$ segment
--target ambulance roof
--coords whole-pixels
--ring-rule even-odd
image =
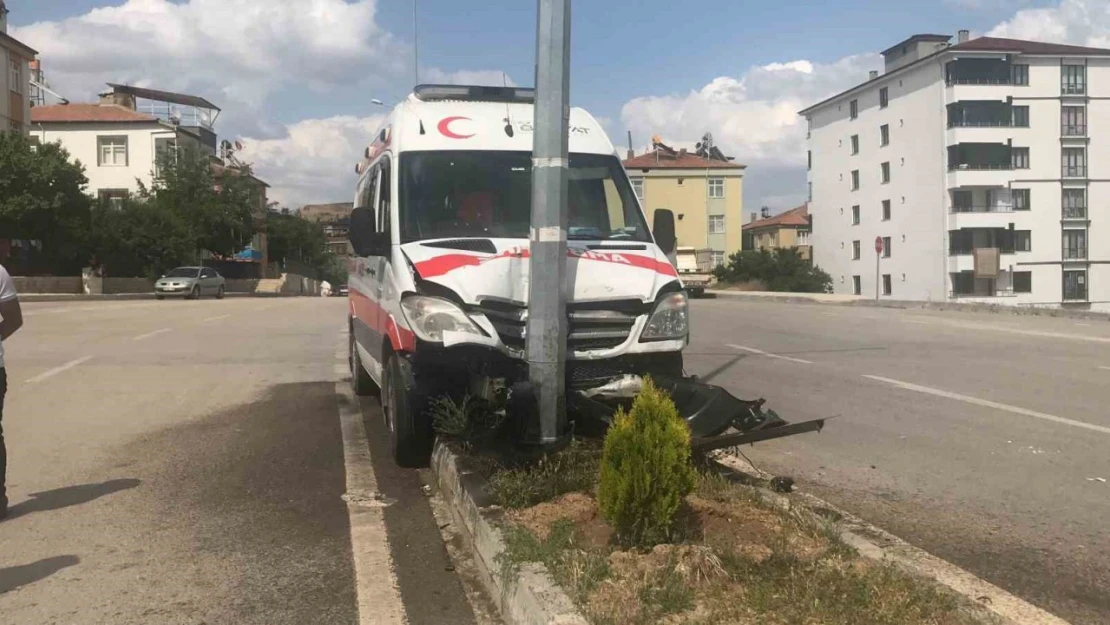
[[[534,93],[533,89],[442,85],[421,85],[394,109],[383,126],[387,133],[391,149],[396,152],[427,150],[476,150],[531,151],[533,147]],[[585,109],[571,108],[569,122],[569,149],[570,153],[614,154],[614,148],[600,124]]]

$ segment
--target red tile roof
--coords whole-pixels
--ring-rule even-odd
[[[745,165],[727,161],[721,161],[704,158],[695,154],[680,152],[672,154],[659,150],[646,153],[623,161],[625,169],[704,169],[708,168],[723,169],[745,169]]]
[[[774,226],[809,226],[810,222],[808,218],[808,203],[803,205],[771,217],[758,220],[742,226],[742,230],[757,229]]]
[[[946,49],[957,51],[979,51],[1016,52],[1034,55],[1066,55],[1105,56],[1110,55],[1110,49],[1088,47],[993,37],[982,37],[952,46]]]
[[[59,104],[61,105],[37,106],[31,109],[32,123],[60,123],[103,122],[133,123],[142,122],[157,122],[156,118],[119,105],[91,104]]]

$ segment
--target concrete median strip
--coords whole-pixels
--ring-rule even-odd
[[[485,489],[485,481],[478,472],[468,469],[462,459],[443,444],[437,444],[432,459],[432,471],[441,492],[458,522],[462,524],[477,566],[489,594],[498,605],[503,619],[509,625],[588,625],[588,621],[578,612],[570,598],[551,578],[542,565],[523,564],[514,579],[507,579],[501,573],[499,558],[507,549],[497,520],[500,509],[490,505]]]

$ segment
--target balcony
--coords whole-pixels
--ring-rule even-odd
[[[1085,82],[1081,81],[1065,81],[1061,83],[1061,95],[1086,95]]]
[[[1084,165],[1063,165],[1061,171],[1061,176],[1064,178],[1083,178],[1087,177],[1087,167]]]
[[[953,213],[1012,213],[1015,209],[1011,203],[994,203],[992,204],[953,204],[949,210]]]
[[[1087,137],[1087,126],[1084,124],[1066,124],[1066,123],[1061,126],[1061,137]]]
[[[1086,262],[1088,259],[1088,251],[1086,246],[1071,246],[1065,245],[1062,249],[1062,260],[1065,262]]]
[[[1084,205],[1070,205],[1072,206],[1064,205],[1062,213],[1062,218],[1065,220],[1087,220],[1087,207]]]
[[[1009,85],[1014,84],[1014,72],[1011,65],[1007,60],[999,59],[961,58],[946,63],[946,82],[948,86],[959,85]]]

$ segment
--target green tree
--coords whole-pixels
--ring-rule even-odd
[[[118,208],[104,202],[93,208],[90,231],[91,241],[99,259],[105,266],[110,276],[135,276],[155,278],[174,267],[195,262],[197,247],[193,229],[182,216],[161,203],[127,198]]]
[[[40,240],[43,247],[42,269],[59,273],[76,271],[85,259],[86,231],[89,223],[90,199],[84,192],[88,181],[81,163],[70,161],[68,152],[57,142],[34,146],[28,137],[19,133],[0,132],[0,232],[7,238]]]
[[[304,263],[319,269],[325,268],[328,258],[325,235],[320,225],[308,221],[296,215],[273,211],[267,212],[266,227],[270,260],[278,262],[292,260]]]
[[[748,250],[732,254],[726,264],[715,269],[715,274],[719,281],[726,283],[736,283],[752,281],[760,281],[771,291],[792,292],[832,292],[832,277],[801,255],[796,247],[774,249]]]

